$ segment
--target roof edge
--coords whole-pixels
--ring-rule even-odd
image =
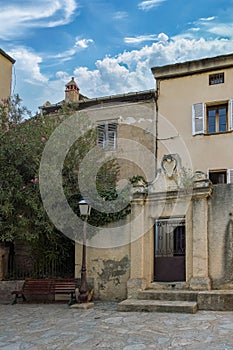
[[[233,67],[233,53],[229,54],[223,55],[218,56],[205,58],[201,59],[188,61],[179,63],[171,64],[163,66],[152,67],[151,70],[156,80],[169,79],[184,76],[202,73],[203,72],[212,71],[226,68]]]
[[[0,48],[0,54],[1,54],[11,62],[12,62],[13,65],[16,61],[15,59],[14,59],[10,56],[3,50]]]

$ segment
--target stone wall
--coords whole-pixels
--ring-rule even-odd
[[[0,304],[8,304],[12,302],[14,298],[15,297],[11,295],[11,292],[15,290],[19,290],[22,288],[24,281],[25,280],[20,280],[16,281],[0,281]]]
[[[179,217],[184,216],[186,220],[186,288],[206,291],[212,289],[233,289],[233,185],[211,185],[207,179],[200,182],[196,182],[191,196],[183,195],[177,196],[174,191],[168,192],[152,193],[145,197],[142,195],[132,201],[132,211],[130,217],[130,226],[122,227],[118,233],[116,242],[120,241],[120,234],[127,239],[117,246],[114,241],[114,233],[109,231],[109,242],[106,241],[106,233],[98,233],[87,250],[87,267],[88,277],[93,278],[94,282],[95,298],[104,300],[119,300],[127,297],[135,297],[138,290],[148,287],[150,283],[154,281],[154,273],[153,269],[154,259],[154,231],[153,227],[154,221],[157,217]],[[76,244],[76,277],[80,277],[81,263],[81,251],[82,245]]]
[[[209,272],[213,288],[227,288],[233,287],[233,184],[213,185],[213,192],[211,197],[209,200],[209,219],[208,223],[209,243]]]

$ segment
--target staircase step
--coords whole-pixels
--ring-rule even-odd
[[[138,294],[138,299],[153,300],[158,300],[177,301],[197,301],[197,299],[198,293],[193,291],[183,290],[160,290],[148,289],[146,290],[140,291]]]
[[[193,314],[197,312],[197,302],[191,301],[176,301],[154,300],[148,300],[130,299],[126,299],[118,304],[118,308],[117,306],[118,311],[135,311],[144,312],[142,311],[149,312],[164,312],[185,313],[189,313]]]

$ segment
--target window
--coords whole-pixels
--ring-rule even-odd
[[[210,181],[214,184],[227,183],[227,171],[225,170],[221,171],[209,171],[209,177]]]
[[[209,85],[214,85],[224,83],[224,73],[222,72],[223,73],[211,74],[209,76]]]
[[[192,135],[203,134],[207,134],[222,133],[233,130],[233,98],[228,101],[222,101],[217,104],[203,103],[197,103],[192,106]]]
[[[209,176],[210,181],[214,184],[220,184],[233,183],[233,169],[223,169],[219,170],[208,170]]]
[[[227,125],[228,108],[227,105],[219,105],[215,106],[211,106],[207,107],[207,131],[208,133],[225,132],[228,130]]]
[[[111,122],[107,121],[106,121],[102,123],[100,123],[97,127],[97,144],[104,149],[109,149],[111,150],[116,148],[117,144],[117,123],[112,121]]]

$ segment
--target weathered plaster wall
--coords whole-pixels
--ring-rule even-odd
[[[155,139],[156,132],[155,103],[154,99],[148,101],[127,103],[104,104],[98,107],[92,107],[82,110],[78,113],[95,124],[107,121],[115,121],[118,123],[117,140],[117,149],[113,151],[114,156],[118,161],[120,165],[120,179],[127,179],[135,175],[143,175],[148,181],[152,181],[155,177]]]
[[[214,288],[219,288],[223,286],[227,287],[227,285],[233,285],[233,187],[232,183],[227,185],[217,185],[213,186],[213,193],[209,201],[209,220],[208,224],[209,240],[209,272],[212,282]]]
[[[127,280],[129,279],[130,267],[130,256],[129,245],[116,248],[108,248],[104,249],[87,247],[87,274],[88,278],[93,278],[94,282],[94,298],[102,300],[121,300],[125,298],[127,294],[126,287]],[[80,278],[81,265],[82,245],[76,243],[76,255],[75,276]]]

